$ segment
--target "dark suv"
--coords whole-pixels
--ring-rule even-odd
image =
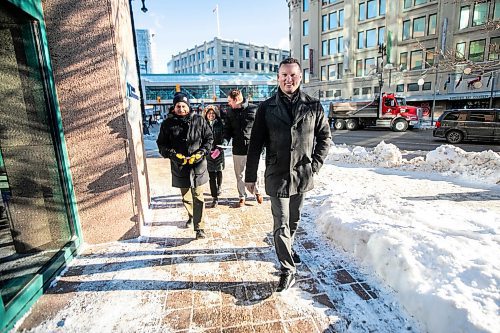
[[[443,113],[436,122],[433,136],[436,137],[446,138],[447,142],[454,144],[459,143],[464,140],[495,141],[500,141],[500,109],[461,109],[457,110],[448,110]]]

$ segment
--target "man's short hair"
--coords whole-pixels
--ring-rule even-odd
[[[229,97],[234,100],[238,100],[239,96],[242,96],[242,94],[240,90],[236,89],[232,89],[229,93]]]
[[[289,64],[297,64],[300,70],[301,70],[301,66],[299,60],[295,59],[297,58],[288,57],[281,61],[279,65],[279,69],[282,65]]]

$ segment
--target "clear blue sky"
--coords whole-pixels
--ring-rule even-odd
[[[156,50],[156,62],[155,67],[162,72],[166,72],[166,63],[170,60],[171,56],[213,39],[217,34],[217,24],[216,15],[213,11],[218,4],[221,39],[236,40],[241,42],[280,48],[289,49],[288,38],[288,8],[286,0],[146,0],[146,6],[149,12],[143,13],[140,9],[142,5],[141,0],[133,0],[132,4],[136,29],[151,29],[154,33],[154,42]]]

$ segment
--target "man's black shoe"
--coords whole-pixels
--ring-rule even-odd
[[[286,290],[294,284],[295,284],[295,274],[291,273],[287,274],[285,274],[284,273],[280,275],[280,278],[278,286],[276,289],[276,292],[281,292]]]
[[[205,239],[207,237],[204,231],[205,230],[199,229],[201,230],[197,230],[196,233],[196,239]]]
[[[186,223],[186,228],[192,228],[193,226],[193,222],[192,218],[189,218],[187,222]]]
[[[302,263],[302,262],[299,256],[296,252],[293,252],[292,255],[293,261],[296,266],[301,265]]]

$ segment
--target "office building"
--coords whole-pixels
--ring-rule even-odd
[[[136,29],[135,31],[136,37],[138,62],[139,60],[140,73],[143,74],[153,73],[154,63],[152,48],[152,41],[154,35],[147,29]]]

